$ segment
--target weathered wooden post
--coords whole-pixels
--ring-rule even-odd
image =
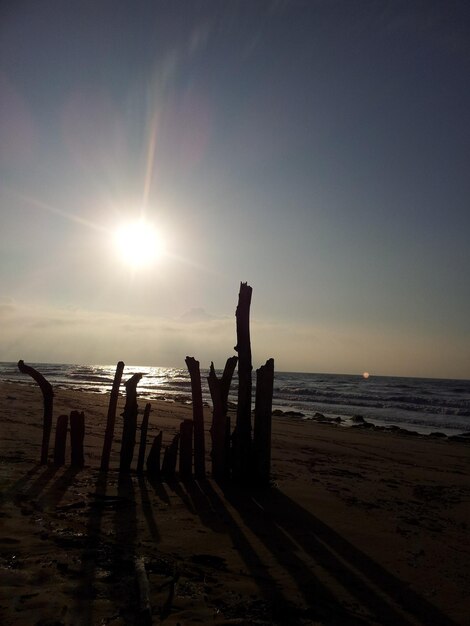
[[[205,478],[205,445],[204,422],[201,380],[199,362],[193,357],[187,356],[185,360],[190,375],[191,383],[193,410],[194,434],[194,468],[196,478],[201,479]]]
[[[270,358],[266,363],[257,370],[257,376],[253,444],[253,467],[255,475],[255,481],[261,483],[267,483],[270,478],[271,452],[271,434],[272,412],[272,403],[274,379],[274,359]]]
[[[179,468],[180,477],[185,478],[189,478],[192,473],[192,465],[193,447],[192,443],[193,437],[193,420],[189,419],[184,419],[180,425],[180,445]]]
[[[137,426],[137,416],[138,412],[137,395],[137,385],[142,377],[142,373],[135,373],[130,379],[125,382],[126,394],[126,401],[123,416],[123,429],[120,456],[120,472],[129,472],[133,458]]]
[[[235,348],[238,354],[238,400],[236,424],[233,435],[233,463],[232,474],[234,479],[239,482],[248,482],[250,476],[251,466],[251,414],[252,392],[252,361],[250,335],[249,318],[252,293],[252,288],[246,283],[241,282],[236,312],[237,346]]]
[[[212,444],[211,456],[212,462],[212,476],[218,480],[228,479],[230,467],[230,421],[227,415],[228,409],[228,396],[232,378],[237,362],[237,357],[230,357],[227,362],[221,379],[218,379],[212,361],[208,380],[207,378],[213,404],[213,417],[210,431]]]
[[[71,464],[73,467],[84,468],[84,453],[83,448],[85,429],[85,417],[83,412],[75,411],[71,411],[70,416],[71,451]]]
[[[148,456],[146,465],[147,469],[147,476],[151,479],[159,480],[161,476],[160,461],[161,450],[162,444],[162,431],[161,430],[157,436],[154,439]]]
[[[137,466],[137,473],[142,473],[143,471],[144,462],[146,445],[146,441],[149,419],[151,408],[151,404],[147,403],[145,407],[144,413],[141,426],[141,433],[139,451],[138,461]]]
[[[176,469],[177,457],[179,444],[180,434],[178,433],[174,436],[170,445],[166,447],[162,464],[161,473],[165,478],[170,479],[174,477]]]
[[[115,420],[119,391],[123,372],[125,366],[123,362],[120,360],[117,364],[111,392],[108,410],[106,427],[101,460],[101,471],[108,471],[110,456],[114,434]]]
[[[47,464],[50,437],[52,426],[53,400],[53,391],[52,386],[45,378],[45,377],[32,367],[25,364],[23,360],[20,360],[17,365],[20,372],[30,375],[39,386],[43,395],[44,412],[43,415],[43,434],[41,450],[41,464]]]
[[[57,466],[63,466],[65,463],[65,457],[66,439],[68,427],[68,415],[60,415],[57,420],[56,427],[55,439],[54,454],[54,464]]]

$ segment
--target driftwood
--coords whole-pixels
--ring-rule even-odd
[[[174,477],[176,469],[177,458],[179,443],[180,435],[178,432],[174,437],[170,445],[166,447],[162,464],[161,473],[165,478],[170,479]]]
[[[150,626],[152,622],[152,612],[150,600],[150,594],[149,583],[145,567],[144,559],[136,557],[134,562],[135,566],[136,583],[137,585],[139,601],[138,604],[139,609],[138,624],[144,626]]]
[[[189,419],[184,419],[180,425],[180,444],[179,467],[179,473],[182,478],[187,478],[191,476],[192,472],[192,463],[193,447],[192,443],[193,437],[193,420]]]
[[[147,403],[145,407],[144,413],[141,426],[141,433],[139,451],[137,467],[137,473],[142,473],[143,471],[144,462],[146,445],[146,441],[149,419],[151,408],[151,404]]]
[[[71,464],[73,467],[84,468],[84,453],[83,448],[85,429],[85,417],[83,412],[71,411],[70,416],[71,453]]]
[[[124,363],[120,360],[117,365],[111,392],[108,410],[106,427],[101,460],[101,471],[107,471],[109,466],[109,462],[113,439],[114,435],[115,419],[120,385],[124,368]]]
[[[196,478],[203,479],[205,476],[205,445],[204,422],[201,380],[199,362],[193,357],[187,356],[185,360],[191,379],[191,383],[193,410],[194,434],[194,469]]]
[[[251,444],[251,414],[252,392],[252,361],[250,335],[249,318],[252,292],[252,288],[245,283],[241,283],[236,314],[237,344],[235,348],[238,354],[238,400],[236,424],[233,435],[233,478],[239,482],[248,482],[250,474]]]
[[[255,407],[254,429],[253,438],[253,462],[254,478],[256,482],[263,483],[267,483],[270,478],[271,452],[271,434],[272,412],[272,404],[274,377],[274,359],[270,358],[263,367],[262,365],[256,372],[257,376]]]
[[[66,439],[68,427],[68,415],[60,415],[57,420],[55,437],[54,456],[54,464],[57,466],[63,466],[65,463],[65,457]]]
[[[157,480],[160,479],[161,474],[160,463],[160,459],[162,443],[162,432],[160,432],[154,439],[148,456],[146,465],[147,469],[147,475],[149,478]]]
[[[52,386],[45,378],[45,377],[32,367],[25,364],[23,360],[18,361],[18,368],[21,372],[31,376],[39,386],[43,395],[44,412],[43,415],[43,434],[41,450],[41,464],[47,464],[50,438],[52,426],[53,400],[53,391]]]
[[[221,380],[215,373],[213,362],[211,363],[210,372],[207,380],[213,404],[213,417],[210,431],[211,435],[212,447],[211,455],[212,463],[212,475],[217,480],[224,480],[229,477],[230,463],[230,419],[227,414],[228,408],[228,396],[231,382],[237,362],[237,357],[232,357],[227,360]]]
[[[123,429],[120,456],[120,471],[129,473],[133,457],[136,437],[138,408],[137,399],[137,385],[142,377],[142,373],[135,373],[130,379],[125,382],[126,394],[126,401],[123,416]]]

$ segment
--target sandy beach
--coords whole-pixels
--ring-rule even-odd
[[[54,402],[54,418],[75,408],[86,412],[85,469],[52,466],[39,466],[42,425],[42,399],[39,389],[27,385],[0,384],[1,507],[0,564],[1,573],[0,622],[6,626],[113,625],[141,623],[135,579],[135,559],[143,561],[148,576],[153,624],[330,624],[445,625],[470,623],[468,592],[470,577],[468,538],[470,490],[470,456],[468,443],[306,422],[280,417],[273,417],[272,487],[257,491],[223,490],[212,480],[156,483],[134,473],[120,478],[117,469],[122,420],[118,417],[109,473],[98,472],[109,396],[56,390]],[[148,441],[162,429],[164,445],[168,444],[183,418],[191,416],[191,406],[153,401]],[[210,408],[205,409],[206,431],[210,423]]]

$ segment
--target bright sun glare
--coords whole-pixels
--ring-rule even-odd
[[[150,266],[163,254],[164,248],[163,242],[160,235],[151,224],[142,219],[121,225],[115,232],[114,241],[117,251],[123,263],[133,268],[144,268]]]

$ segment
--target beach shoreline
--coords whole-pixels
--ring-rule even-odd
[[[345,428],[282,416],[273,417],[272,484],[267,490],[249,491],[221,488],[212,480],[155,483],[133,472],[124,479],[117,471],[122,419],[118,416],[109,473],[99,473],[108,395],[57,389],[54,397],[54,417],[77,409],[85,412],[85,469],[39,465],[43,401],[37,387],[0,382],[2,519],[1,566],[4,582],[0,604],[3,625],[60,623],[65,624],[135,624],[134,558],[143,558],[148,573],[154,623],[278,624],[468,624],[467,588],[470,580],[467,548],[470,463],[467,442],[357,427]],[[148,441],[162,429],[164,445],[168,445],[183,418],[191,417],[191,405],[157,401],[152,403]],[[210,408],[205,407],[206,447],[209,451]],[[119,397],[118,414],[122,412],[123,398]]]

